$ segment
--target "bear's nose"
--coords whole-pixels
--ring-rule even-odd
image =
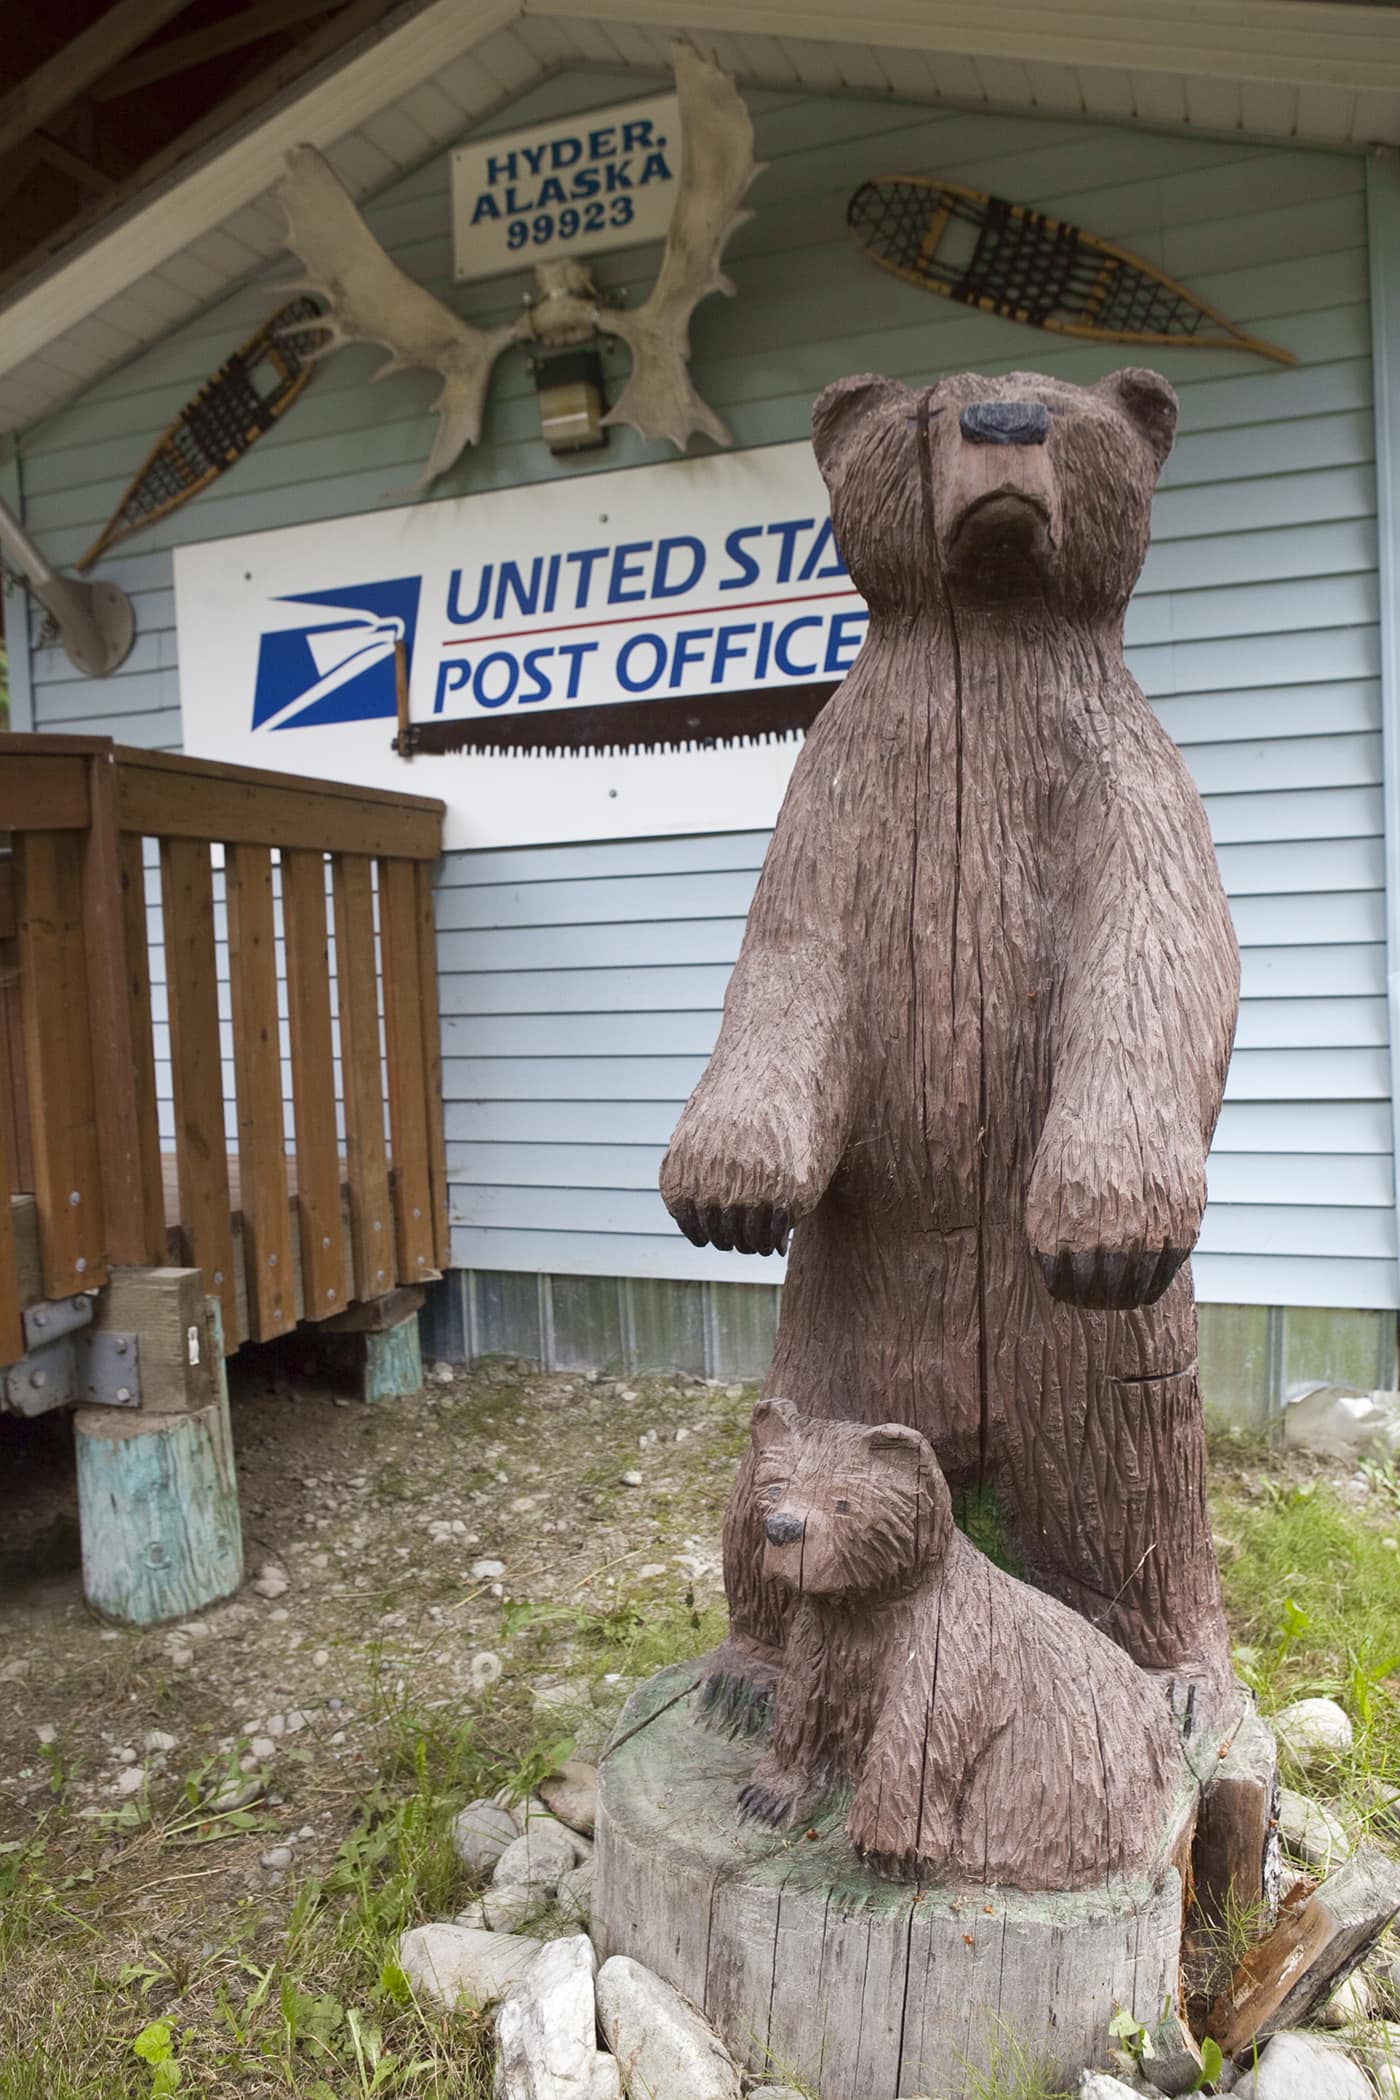
[[[790,1545],[802,1536],[805,1527],[801,1519],[794,1514],[779,1512],[767,1517],[764,1528],[767,1540],[776,1546]]]
[[[1028,445],[1044,443],[1049,427],[1048,411],[1043,404],[1031,402],[987,402],[969,406],[961,412],[960,425],[963,436],[973,443],[1003,445]]]

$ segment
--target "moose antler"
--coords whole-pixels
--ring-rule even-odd
[[[761,166],[755,159],[752,120],[732,78],[681,42],[671,47],[682,118],[682,164],[677,197],[658,280],[644,303],[633,312],[610,308],[600,315],[600,325],[626,342],[634,358],[631,376],[606,422],[630,424],[646,439],[668,438],[683,452],[696,429],[723,445],[733,443],[727,425],[697,394],[688,371],[690,321],[696,305],[715,290],[733,296],[736,288],[720,264],[731,234],[754,214],[739,207]]]
[[[351,342],[375,342],[391,353],[374,375],[377,380],[410,368],[439,372],[444,385],[432,405],[439,425],[422,475],[409,493],[418,493],[451,466],[465,446],[478,443],[490,375],[500,352],[532,333],[528,313],[495,330],[482,330],[463,320],[400,269],[375,238],[333,171],[315,148],[305,144],[290,150],[280,192],[288,222],[288,245],[307,270],[306,288],[324,295],[330,308],[317,324],[328,339],[312,353],[320,358]]]
[[[634,360],[629,380],[606,422],[630,424],[646,439],[668,438],[682,451],[697,429],[724,445],[733,441],[721,418],[697,395],[688,372],[690,319],[696,305],[714,290],[735,291],[719,264],[729,236],[750,215],[739,206],[756,173],[751,120],[732,79],[682,43],[672,49],[681,114],[682,160],[677,198],[660,273],[649,297],[635,312],[601,304],[584,272],[550,264],[537,269],[542,297],[538,306],[496,329],[481,329],[463,320],[400,269],[371,233],[358,209],[320,153],[308,144],[291,149],[279,190],[288,221],[288,244],[308,273],[303,285],[329,301],[319,326],[326,339],[314,353],[318,358],[352,342],[374,342],[390,352],[374,378],[409,369],[435,370],[444,383],[433,405],[439,424],[423,473],[410,493],[418,493],[452,465],[466,445],[478,443],[492,368],[505,348],[532,340],[565,341],[607,332],[626,342]]]

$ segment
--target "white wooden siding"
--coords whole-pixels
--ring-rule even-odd
[[[756,91],[764,176],[732,255],[738,302],[710,301],[695,325],[698,382],[748,446],[800,437],[815,388],[844,371],[877,368],[915,380],[968,363],[997,371],[1032,366],[1089,381],[1134,355],[1151,355],[1181,391],[1181,435],[1156,501],[1154,545],[1127,626],[1132,666],[1203,790],[1244,953],[1244,1003],[1195,1275],[1201,1297],[1221,1302],[1392,1307],[1397,1301],[1386,1013],[1374,474],[1363,169],[1357,158],[1055,121]],[[776,1280],[779,1265],[692,1250],[668,1224],[654,1190],[660,1150],[710,1048],[766,837],[747,833],[452,855],[437,895],[454,1258],[479,1269]],[[926,296],[862,264],[841,229],[846,195],[866,176],[898,169],[945,174],[1079,220],[1169,268],[1244,324],[1297,350],[1292,372],[1225,352],[1113,353],[1040,335]],[[335,357],[285,422],[198,501],[103,565],[136,596],[140,639],[120,675],[95,687],[50,650],[34,659],[36,727],[106,730],[130,742],[173,748],[180,735],[169,548],[177,543],[372,508],[427,452],[429,378],[365,385],[376,358],[358,349]],[[102,382],[22,444],[27,522],[57,560],[71,560],[100,527],[143,447],[274,300],[261,277]],[[484,450],[457,466],[442,493],[602,471],[664,455],[624,432],[599,459],[563,466],[544,452],[523,360],[498,367]],[[440,155],[381,195],[368,215],[404,267],[451,299],[446,170]],[[537,86],[492,128],[611,99],[646,83],[596,74]],[[604,260],[601,279],[643,292],[657,263],[651,248]],[[508,313],[524,282],[505,279],[473,291],[474,318]]]

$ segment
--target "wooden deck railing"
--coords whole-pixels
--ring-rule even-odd
[[[160,1265],[174,1256],[203,1270],[206,1290],[221,1299],[227,1344],[269,1337],[438,1272],[448,1253],[431,869],[440,849],[442,805],[434,801],[118,747],[104,739],[0,735],[0,834],[10,833],[9,859],[0,857],[0,1191],[34,1196],[41,1294],[55,1300],[103,1285],[110,1266]],[[20,1272],[11,1204],[0,1202],[0,1365],[23,1355]],[[162,1156],[152,1009],[152,955],[164,953],[174,1138]],[[293,1142],[288,1146],[278,1008],[279,975],[286,979]],[[227,957],[233,1080],[227,1081],[219,1000],[219,956]],[[159,858],[158,942],[148,932],[147,864]],[[227,942],[218,931],[216,849],[221,849]]]

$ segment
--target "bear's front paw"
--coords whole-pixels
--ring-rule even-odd
[[[1204,1146],[1192,1136],[1185,1118],[1159,1117],[1154,1125],[1117,1132],[1109,1115],[1051,1110],[1038,1145],[1026,1205],[1026,1228],[1031,1247],[1052,1297],[1084,1308],[1122,1310],[1151,1304],[1163,1295],[1189,1255],[1198,1234],[1205,1198]]]
[[[1162,1296],[1188,1256],[1191,1249],[1167,1244],[1127,1252],[1101,1247],[1082,1252],[1062,1248],[1036,1255],[1050,1295],[1059,1301],[1090,1309],[1121,1310],[1150,1305]]]
[[[681,1120],[661,1167],[661,1196],[677,1225],[693,1244],[753,1255],[786,1253],[791,1225],[818,1201],[821,1189],[791,1167],[777,1134],[750,1118],[731,1114],[722,1117],[692,1104]]]

